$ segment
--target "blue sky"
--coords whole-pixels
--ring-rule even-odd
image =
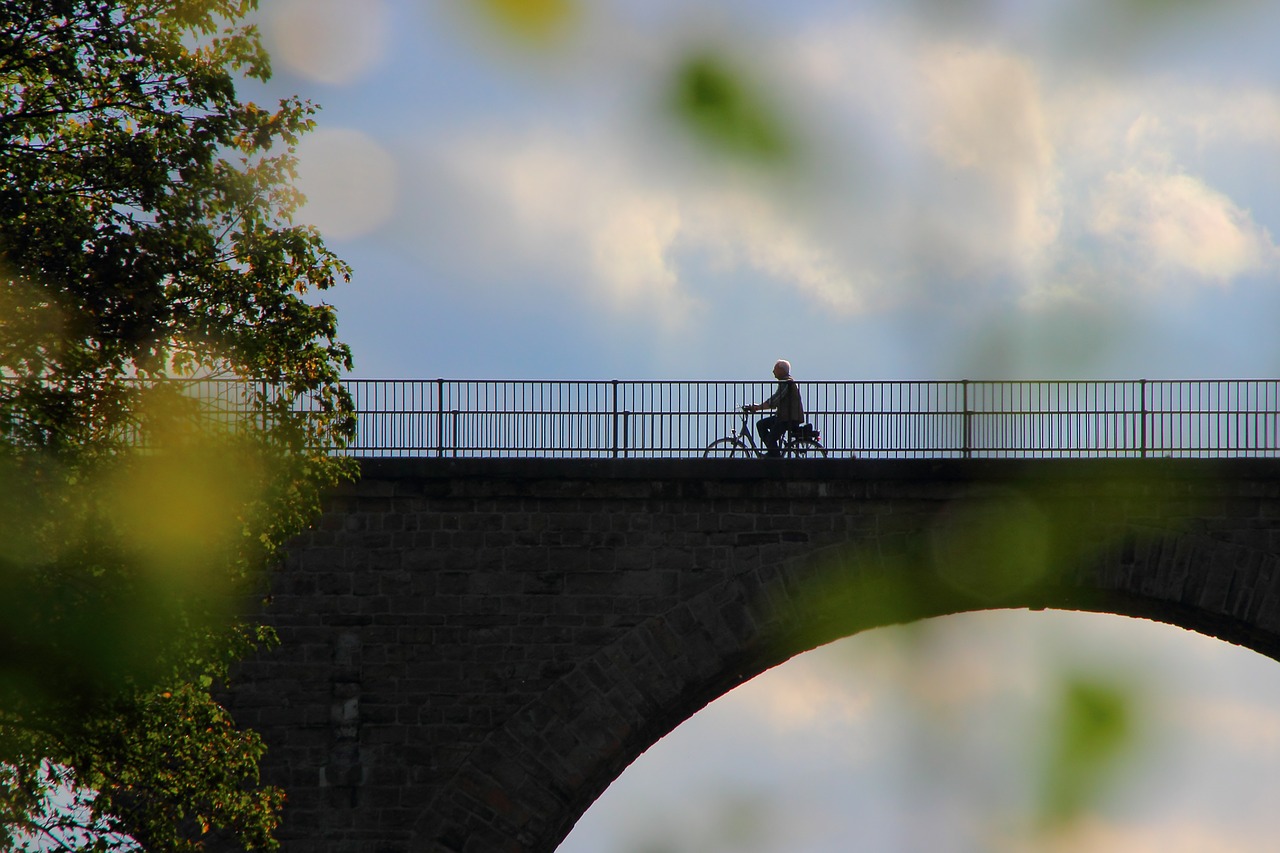
[[[322,105],[318,130],[303,144],[299,184],[312,201],[304,214],[355,269],[353,283],[324,297],[337,305],[359,378],[766,380],[775,358],[790,358],[798,379],[1267,378],[1280,368],[1275,318],[1280,311],[1280,51],[1280,5],[1254,1],[1151,3],[1140,0],[908,2],[603,0],[582,5],[550,49],[513,40],[471,4],[401,0],[268,0],[262,20],[277,72],[266,96],[297,93]],[[642,758],[602,799],[561,849],[567,852],[682,850],[844,851],[858,838],[871,850],[1022,850],[1015,827],[1030,760],[1014,746],[1032,732],[1064,658],[1143,676],[1155,701],[1148,720],[1165,745],[1136,764],[1127,788],[1054,850],[1270,850],[1280,825],[1272,806],[1280,789],[1280,668],[1267,659],[1162,625],[1072,614],[998,614],[937,621],[914,633],[874,632],[779,667],[708,709]],[[763,173],[709,154],[662,109],[672,69],[694,50],[713,50],[771,103],[803,153],[793,168]],[[720,843],[752,818],[755,840]]]

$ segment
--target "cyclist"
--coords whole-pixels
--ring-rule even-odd
[[[791,365],[786,359],[778,359],[773,368],[773,375],[778,381],[778,386],[774,394],[762,403],[748,405],[744,407],[747,411],[776,410],[776,414],[761,419],[757,424],[757,431],[767,450],[767,456],[774,457],[782,456],[778,441],[788,430],[799,426],[805,419],[803,404],[799,388],[790,373]]]

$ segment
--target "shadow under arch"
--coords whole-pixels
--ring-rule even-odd
[[[648,619],[568,672],[475,748],[416,828],[427,849],[553,851],[600,794],[643,752],[698,711],[742,683],[796,655],[865,630],[938,616],[997,609],[1074,610],[1150,619],[1227,641],[1280,661],[1280,627],[1273,618],[1280,607],[1280,558],[1268,551],[1194,532],[1129,526],[1111,535],[1099,550],[1068,549],[1049,558],[1052,568],[1029,582],[1012,582],[1000,571],[982,573],[975,583],[958,582],[948,560],[965,558],[946,542],[918,540],[897,552],[868,547],[831,549],[813,559],[766,566],[737,575],[658,616]],[[978,554],[980,561],[999,562],[999,555]],[[494,796],[494,790],[519,791],[519,796]]]

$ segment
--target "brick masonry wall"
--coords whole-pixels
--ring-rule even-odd
[[[1255,460],[901,460],[418,460],[365,460],[362,480],[333,494],[315,528],[298,540],[272,583],[265,620],[276,627],[283,644],[238,668],[227,700],[238,721],[261,731],[269,746],[263,776],[289,793],[281,839],[286,850],[335,852],[551,851],[604,788],[642,751],[712,699],[792,655],[867,628],[934,615],[998,607],[1075,608],[1160,619],[1280,656],[1280,464]]]

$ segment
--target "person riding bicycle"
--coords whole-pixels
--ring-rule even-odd
[[[752,412],[771,409],[776,410],[776,415],[763,418],[757,423],[758,434],[767,448],[767,455],[771,457],[781,457],[779,439],[790,429],[800,426],[806,420],[800,391],[797,384],[790,374],[791,366],[787,360],[779,359],[773,367],[773,374],[779,382],[776,392],[762,403],[743,406],[744,410]]]

